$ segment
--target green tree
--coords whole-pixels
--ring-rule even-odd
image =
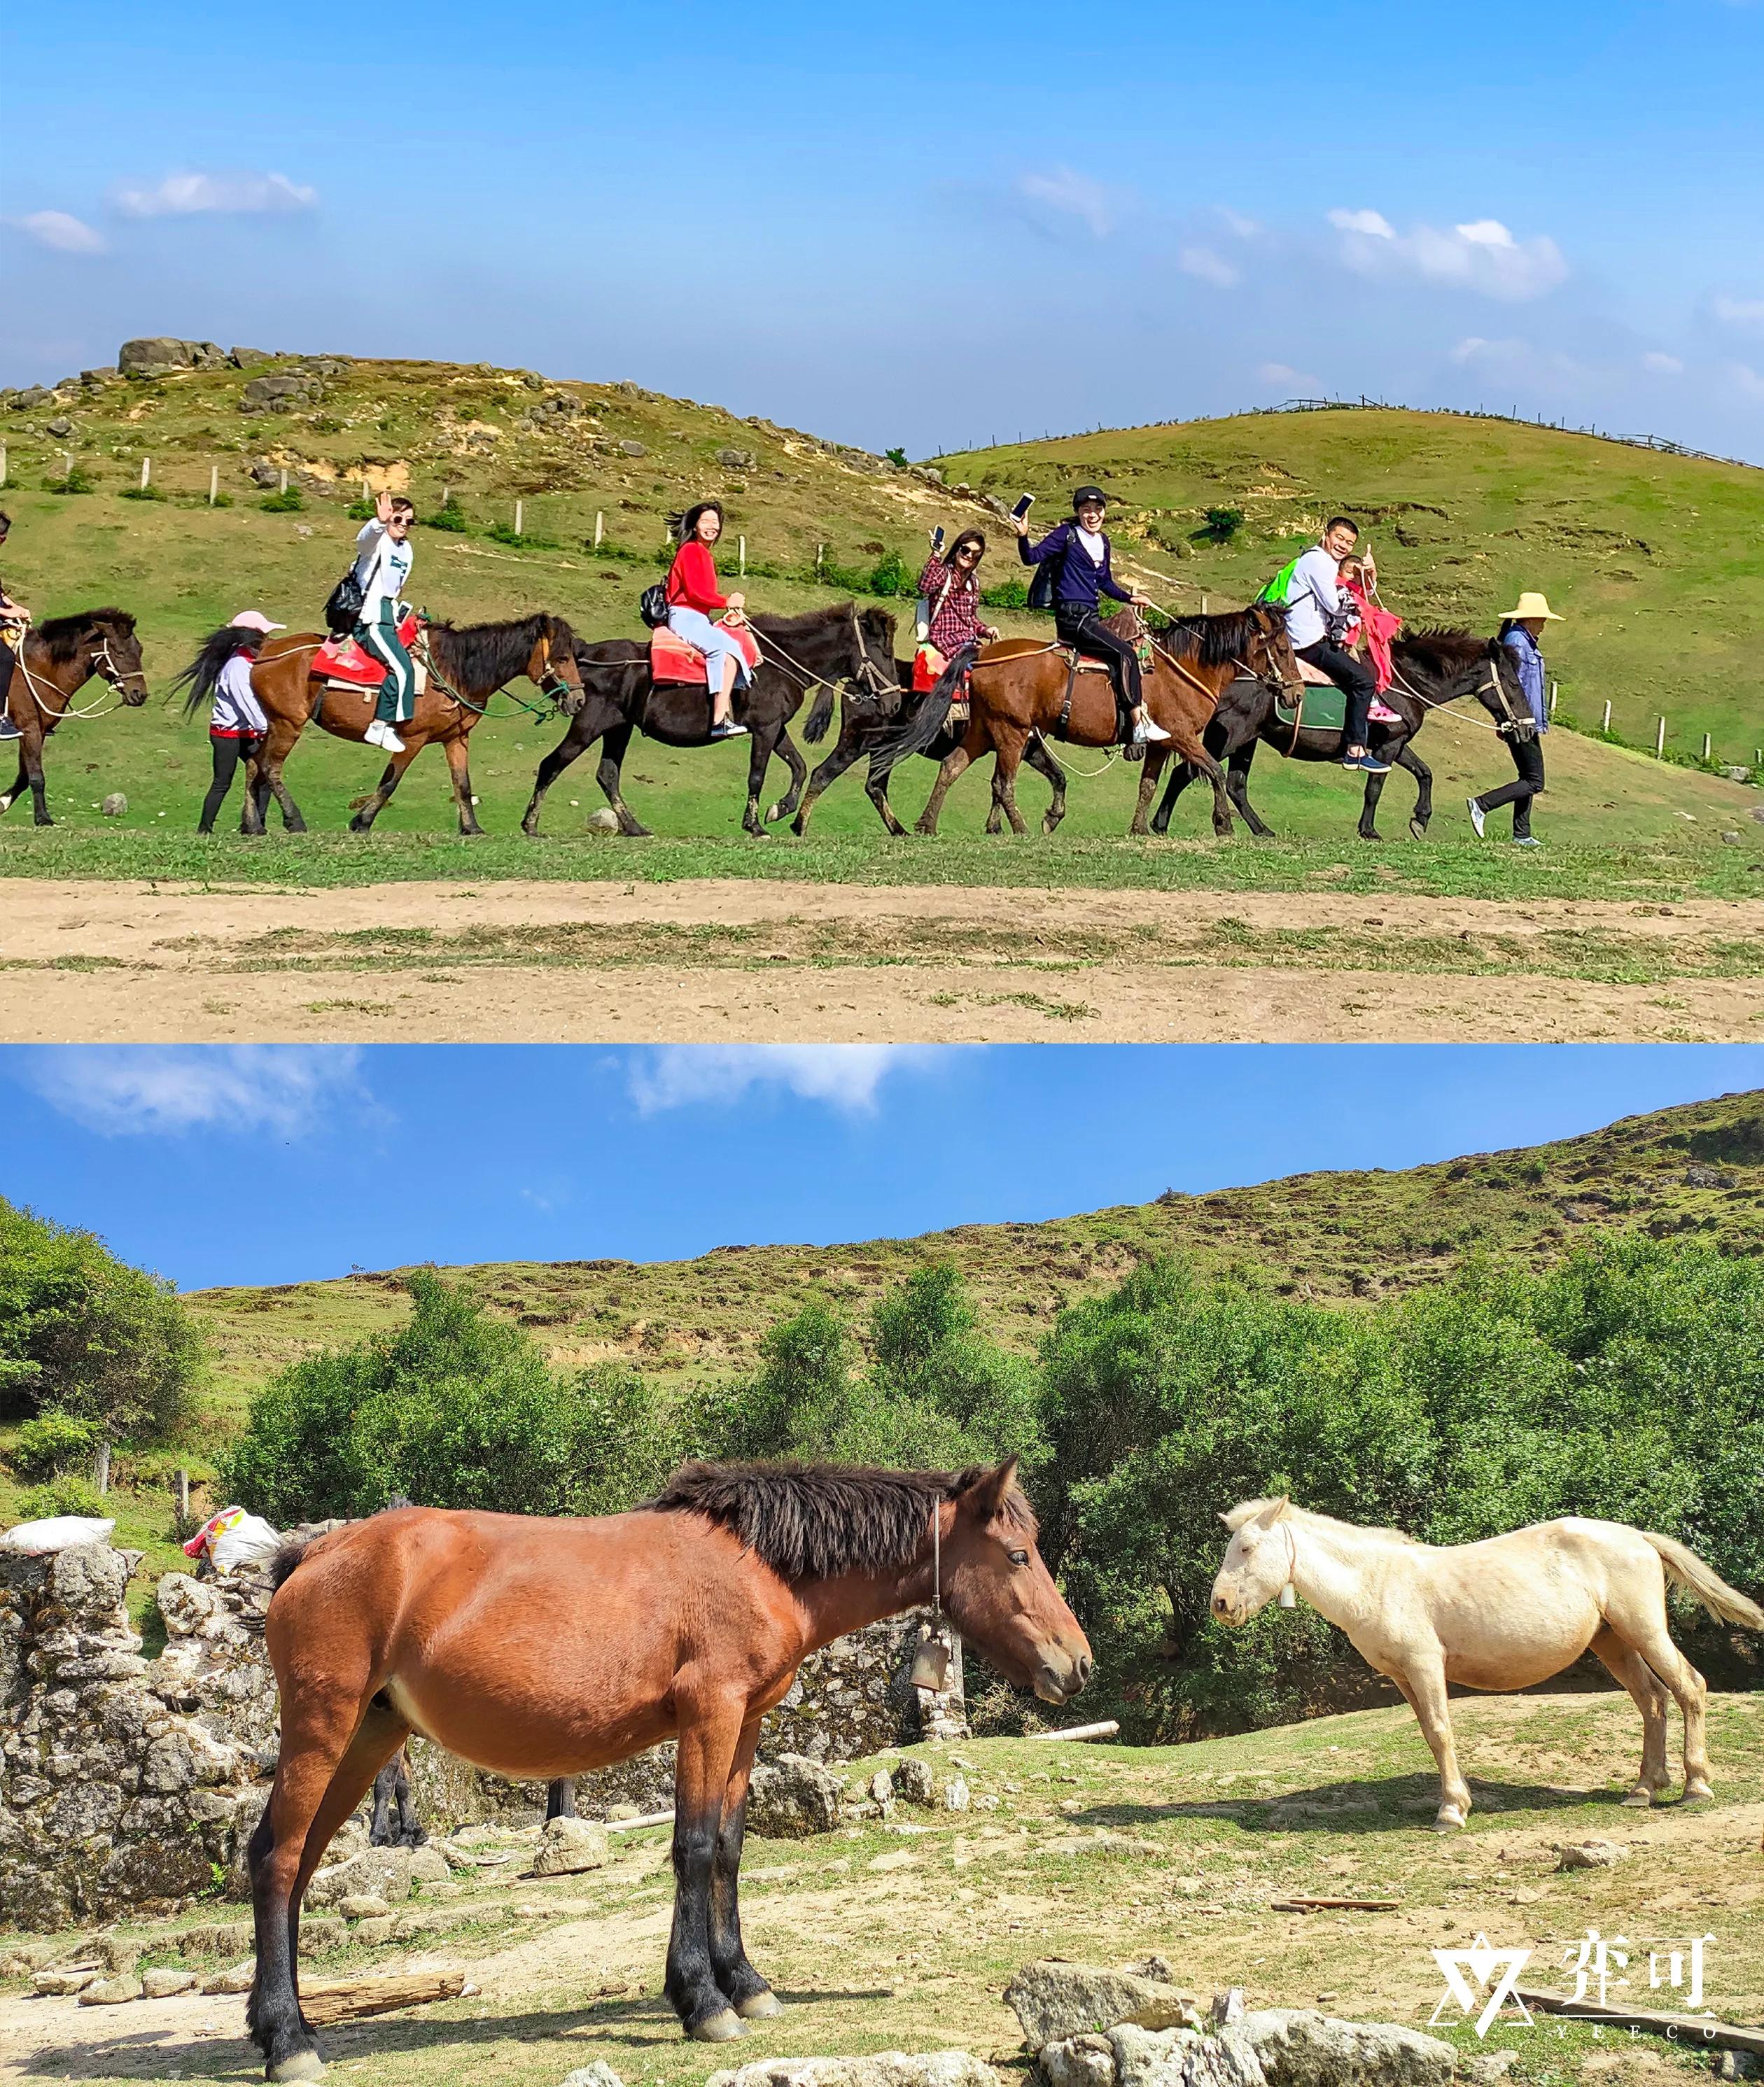
[[[168,1283],[115,1257],[94,1233],[62,1227],[0,1200],[0,1418],[15,1419],[51,1412],[89,1422],[121,1443],[174,1440],[192,1419],[207,1370],[207,1349],[199,1329]]]

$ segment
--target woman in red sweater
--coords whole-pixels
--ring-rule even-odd
[[[714,501],[698,503],[686,512],[679,527],[680,543],[666,581],[669,630],[703,655],[712,706],[711,740],[745,735],[747,728],[733,721],[731,714],[733,694],[738,682],[745,685],[750,678],[747,664],[728,636],[728,627],[743,622],[744,595],[738,592],[726,596],[718,590],[712,548],[723,531],[723,513],[719,503]],[[713,610],[724,612],[722,624],[711,621]]]

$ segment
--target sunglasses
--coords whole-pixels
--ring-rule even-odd
[[[976,562],[981,555],[978,547],[970,545],[964,547],[957,553],[958,558],[964,561]]]

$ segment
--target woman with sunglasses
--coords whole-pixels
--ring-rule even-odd
[[[999,633],[980,619],[977,571],[986,548],[985,535],[976,528],[962,530],[944,555],[933,553],[919,576],[917,592],[926,604],[926,632],[916,660],[915,685],[933,686],[953,655],[964,647],[993,639]]]

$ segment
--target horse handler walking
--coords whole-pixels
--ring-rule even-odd
[[[1513,839],[1516,846],[1539,847],[1530,825],[1532,800],[1545,789],[1545,771],[1540,738],[1549,729],[1541,637],[1547,622],[1565,620],[1551,611],[1544,593],[1526,591],[1502,622],[1498,640],[1510,651],[1531,715],[1497,728],[1506,741],[1517,771],[1517,779],[1468,800],[1468,812],[1477,837],[1484,836],[1486,813],[1509,803],[1513,806]]]

